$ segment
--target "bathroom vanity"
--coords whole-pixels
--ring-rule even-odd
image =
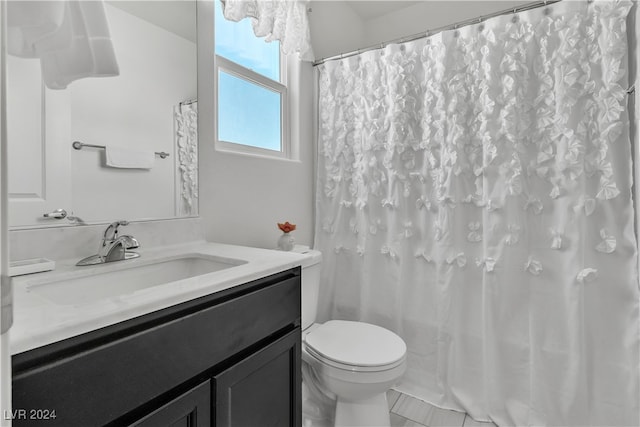
[[[153,426],[297,426],[301,425],[300,331],[301,311],[300,268],[289,258],[278,265],[288,265],[287,269],[235,285],[240,278],[260,275],[259,271],[277,270],[277,262],[262,260],[262,267],[251,267],[252,262],[249,255],[248,263],[219,272],[186,280],[178,288],[200,287],[201,296],[155,310],[111,324],[13,355],[13,426]],[[228,284],[210,293],[200,284],[217,277]],[[82,310],[81,307],[68,306],[69,310]],[[16,324],[20,333],[20,312]],[[20,304],[21,287],[17,292]],[[254,263],[261,264],[259,256]]]

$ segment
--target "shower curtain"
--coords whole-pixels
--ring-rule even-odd
[[[572,1],[500,18],[461,29],[319,65],[319,107],[316,247],[324,253],[320,305],[321,320],[333,318],[367,321],[396,331],[408,344],[408,371],[398,388],[441,407],[465,411],[478,420],[492,420],[500,425],[639,425],[639,303],[628,108],[628,53],[626,23],[631,1]]]
[[[197,100],[192,100],[179,103],[174,109],[174,123],[176,151],[176,213],[177,217],[198,215],[198,143],[197,120]]]

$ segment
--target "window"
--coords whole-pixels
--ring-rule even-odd
[[[227,21],[223,15],[220,1],[215,1],[215,37],[217,101],[217,148],[224,150],[288,158],[290,154],[287,127],[287,94],[285,61],[281,57],[279,42],[275,41],[268,43],[254,35],[250,18],[237,22]]]

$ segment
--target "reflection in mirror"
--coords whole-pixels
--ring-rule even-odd
[[[120,73],[117,77],[81,79],[73,82],[64,90],[52,90],[43,86],[39,60],[7,56],[8,80],[7,97],[10,221],[12,227],[63,225],[110,222],[116,219],[139,220],[194,216],[198,214],[196,7],[194,0],[169,1],[111,1],[105,3],[105,11]],[[99,147],[84,146],[78,151],[71,146],[74,141]],[[154,152],[166,152],[170,155],[163,159]],[[59,209],[68,213],[62,219]]]

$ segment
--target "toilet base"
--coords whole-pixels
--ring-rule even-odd
[[[355,401],[351,401],[340,398],[339,397],[336,404],[335,427],[390,427],[390,419],[387,400],[386,393],[382,393],[366,399]]]

